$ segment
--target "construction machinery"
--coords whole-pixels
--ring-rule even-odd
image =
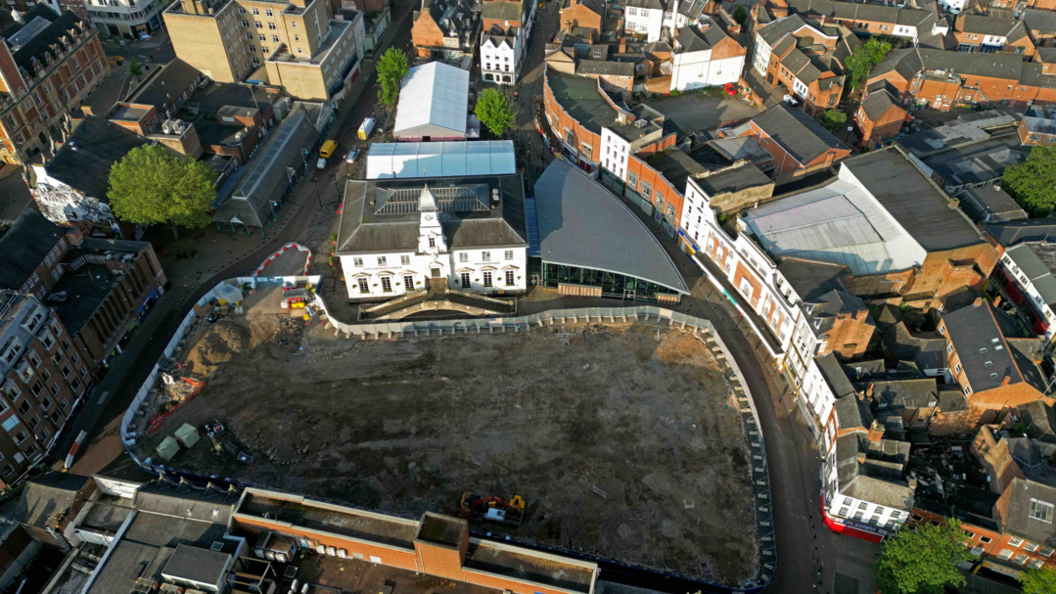
[[[496,496],[482,497],[467,491],[462,496],[460,507],[462,516],[471,519],[481,519],[515,527],[520,526],[524,516],[525,506],[525,500],[517,494],[508,502]]]

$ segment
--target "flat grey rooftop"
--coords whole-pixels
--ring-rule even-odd
[[[332,508],[328,506],[288,499],[283,499],[255,493],[246,495],[238,512],[245,515],[260,517],[282,522],[287,522],[306,529],[323,531],[354,538],[369,540],[407,549],[413,549],[413,543],[417,530],[417,524],[390,520],[371,514],[360,514],[349,508]]]

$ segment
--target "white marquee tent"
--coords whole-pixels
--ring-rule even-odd
[[[402,81],[393,136],[401,140],[418,140],[432,138],[439,140],[466,139],[469,95],[469,72],[440,62],[432,62],[411,68]]]

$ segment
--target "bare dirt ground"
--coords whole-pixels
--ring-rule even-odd
[[[643,324],[549,328],[519,333],[361,342],[337,338],[319,325],[264,312],[270,306],[197,327],[180,359],[186,370],[207,380],[202,392],[166,420],[159,432],[138,442],[143,456],[183,424],[222,419],[231,430],[225,438],[254,457],[248,465],[212,452],[207,438],[175,456],[170,467],[322,498],[409,518],[430,510],[456,515],[463,491],[503,497],[523,496],[528,504],[524,523],[518,529],[477,523],[475,530],[508,533],[512,538],[642,566],[734,584],[755,577],[758,567],[747,445],[730,388],[707,348],[689,332]]]

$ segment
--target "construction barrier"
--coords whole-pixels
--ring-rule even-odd
[[[267,258],[257,268],[253,274],[254,277],[259,276],[270,263],[288,250],[293,249],[307,253],[307,258],[302,272],[306,276],[312,258],[312,254],[310,249],[293,242],[287,244]]]
[[[749,447],[752,485],[755,496],[755,507],[761,571],[757,578],[734,590],[740,592],[760,592],[772,578],[776,567],[776,547],[769,476],[763,432],[753,397],[742,372],[729,349],[719,335],[711,321],[657,306],[603,307],[564,309],[555,309],[524,316],[461,319],[400,321],[373,323],[345,323],[330,316],[321,295],[316,294],[316,304],[327,313],[328,321],[338,332],[365,340],[492,333],[519,332],[561,324],[654,322],[693,332],[714,354],[732,388],[740,409],[743,427]],[[129,435],[128,427],[156,379],[159,369],[157,364],[123,417],[121,431],[126,450],[138,465],[152,473],[186,474],[167,469],[164,465],[138,459],[130,446],[135,444],[135,436]],[[320,277],[254,277],[233,278],[222,282],[253,286],[285,286],[308,282],[318,286]],[[165,357],[170,358],[196,316],[192,308],[166,349]],[[215,288],[197,303],[202,306],[215,296]],[[269,485],[239,485],[267,488]]]

